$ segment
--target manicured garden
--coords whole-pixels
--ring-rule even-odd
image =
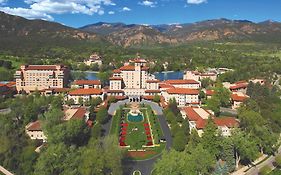
[[[146,159],[154,156],[162,152],[165,147],[165,143],[160,143],[159,139],[163,137],[163,133],[157,115],[155,115],[150,106],[144,105],[142,104],[133,109],[130,105],[128,106],[122,106],[118,109],[113,117],[112,122],[110,133],[119,137],[119,146],[122,148],[127,150],[127,154],[130,158],[138,160]]]

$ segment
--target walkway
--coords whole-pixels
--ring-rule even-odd
[[[157,155],[151,159],[138,161],[132,160],[124,160],[123,163],[124,175],[132,175],[132,173],[136,170],[137,170],[141,171],[142,175],[150,175],[153,168],[154,163],[161,157],[161,155]],[[151,106],[152,110],[158,115],[159,120],[164,136],[166,140],[166,149],[169,151],[172,145],[172,138],[171,133],[164,116],[163,115],[163,109],[156,103],[150,101],[144,100],[140,103],[143,103]],[[116,110],[117,109],[118,109],[120,105],[124,105],[125,103],[129,103],[129,100],[123,100],[113,104],[109,107],[108,113],[113,116]]]
[[[1,172],[6,175],[14,175],[3,167],[1,166],[0,166],[0,172]]]
[[[262,157],[257,159],[253,164],[257,166],[248,167],[246,166],[232,173],[231,175],[258,175],[259,170],[263,167],[267,165],[273,169],[274,168],[273,163],[275,160],[275,156],[273,155],[271,156],[265,160],[263,160],[267,157],[266,156],[262,156]],[[280,155],[281,153],[281,146],[280,146],[277,151],[277,154],[275,155]],[[262,161],[264,162],[261,162]],[[260,162],[262,163],[259,163]]]

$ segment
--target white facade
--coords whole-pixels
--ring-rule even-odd
[[[77,89],[69,92],[67,98],[68,100],[73,99],[74,103],[75,104],[79,104],[79,99],[83,99],[83,102],[85,102],[89,101],[94,98],[98,98],[98,97],[102,99],[103,101],[104,99],[104,94],[102,90],[101,89],[97,89],[92,88],[88,89]]]
[[[45,89],[54,88],[63,88],[67,84],[69,72],[68,68],[62,65],[24,65],[20,67],[20,70],[16,71],[15,75],[16,83],[16,88],[18,92],[22,91],[26,91],[28,93],[38,90],[40,91]]]
[[[36,140],[43,140],[44,142],[48,139],[47,138],[44,134],[42,130],[40,121],[38,119],[37,121],[29,123],[26,127],[26,134],[31,138],[29,139]]]
[[[165,101],[169,101],[170,100],[175,99],[179,107],[182,107],[188,104],[199,104],[199,91],[194,89],[179,88],[175,88],[173,89],[169,89],[166,91],[164,91],[161,93],[165,100]]]
[[[159,91],[159,87],[158,80],[156,80],[154,76],[149,74],[148,72],[149,68],[146,65],[146,61],[143,59],[135,59],[131,64],[127,64],[118,69],[114,70],[113,78],[112,76],[110,79],[110,84],[108,93],[111,95],[116,95],[137,96],[141,96],[146,95],[146,90],[155,90],[155,93]],[[154,91],[150,91],[151,93]]]

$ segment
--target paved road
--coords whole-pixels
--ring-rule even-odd
[[[6,175],[14,175],[3,167],[1,166],[0,166],[0,172],[1,172]]]
[[[147,160],[138,161],[132,160],[128,160],[128,159],[123,161],[123,165],[124,175],[132,175],[132,173],[136,170],[137,170],[141,171],[142,175],[150,175],[153,168],[153,165],[161,155],[159,155]],[[144,100],[140,103],[146,103],[144,104],[150,105],[153,110],[158,116],[159,120],[164,136],[166,140],[166,149],[169,151],[172,145],[172,138],[171,133],[164,116],[163,115],[163,109],[157,104],[153,102]],[[128,100],[124,100],[113,104],[109,107],[108,113],[111,115],[114,115],[116,109],[118,109],[120,105],[124,105],[124,104],[129,102]]]
[[[221,107],[220,110],[220,112],[229,113],[233,115],[238,115],[237,110],[232,109],[228,108],[225,108]]]
[[[142,161],[138,161],[126,160],[123,162],[124,168],[124,175],[132,175],[132,174],[135,170],[139,170],[142,174],[143,175],[150,175],[153,168],[154,163],[161,157],[161,155],[157,155],[157,156],[151,159]],[[170,130],[163,115],[159,115],[159,121],[163,132],[166,140],[166,149],[169,150],[171,149],[172,143],[172,138]]]
[[[273,163],[275,161],[275,157],[274,155],[272,156],[271,156],[266,160],[258,165],[253,167],[246,172],[245,175],[258,175],[259,170],[263,167],[267,165],[271,167],[272,168],[274,168]],[[276,155],[281,154],[281,145],[278,149],[277,153]]]

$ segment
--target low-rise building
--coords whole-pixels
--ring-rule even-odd
[[[101,55],[100,57],[97,53],[93,53],[90,57],[89,59],[84,60],[84,62],[87,66],[91,66],[93,64],[97,64],[99,66],[103,65],[102,64],[102,60]]]
[[[231,130],[234,128],[239,126],[239,122],[233,117],[216,117],[210,112],[202,108],[198,107],[182,107],[180,111],[184,119],[187,119],[189,122],[190,131],[193,129],[197,131],[199,136],[201,137],[204,131],[203,130],[205,127],[207,123],[209,118],[211,118],[216,126],[217,126],[223,136],[230,136],[231,134]]]
[[[198,105],[199,103],[199,92],[197,89],[181,88],[170,88],[172,89],[167,89],[167,90],[162,92],[162,94],[165,100],[166,101],[168,102],[170,100],[175,99],[178,105],[179,106],[181,107],[187,105],[194,105],[194,104]]]
[[[52,95],[56,96],[60,95],[64,95],[68,93],[70,90],[69,88],[48,88],[50,89],[46,89],[42,91],[43,94],[47,96]]]
[[[42,129],[42,122],[39,120],[30,123],[25,127],[26,133],[32,140],[41,140],[44,142],[48,141],[47,140],[47,138]],[[81,107],[77,108],[69,108],[64,110],[64,117],[61,119],[65,121],[76,119],[84,120],[86,124],[87,121],[88,123],[89,116],[89,112],[84,108]]]
[[[71,86],[71,88],[82,88],[86,89],[91,88],[97,88],[101,89],[102,88],[101,85],[101,81],[99,80],[75,80]]]
[[[44,135],[41,124],[41,121],[37,120],[37,121],[29,123],[26,127],[26,134],[31,138],[29,139],[36,140],[43,140],[44,143],[47,139],[48,138]]]
[[[17,70],[15,74],[16,84],[16,88],[19,93],[23,91],[27,92],[25,93],[30,93],[36,91],[41,91],[45,89],[54,88],[65,88],[68,83],[69,74],[69,70],[66,66],[62,65],[22,65],[18,71]]]
[[[14,82],[1,82],[0,85],[0,96],[5,97],[11,96],[15,94],[16,92],[16,88],[15,84],[17,83]]]
[[[188,79],[186,80],[191,79],[196,81],[200,81],[204,79],[208,78],[213,81],[216,81],[217,77],[217,73],[213,72],[203,72],[203,73],[196,71],[185,71],[185,73],[183,77],[183,79]]]
[[[177,88],[184,88],[199,89],[201,85],[202,84],[198,81],[191,79],[185,79],[181,80],[167,80],[162,83],[166,84],[169,84]]]
[[[232,109],[236,109],[240,107],[243,102],[247,100],[246,99],[250,98],[242,93],[232,93],[231,95]]]
[[[67,100],[73,99],[74,103],[75,104],[79,104],[79,99],[82,99],[83,102],[86,102],[91,100],[91,99],[100,97],[103,101],[104,99],[104,91],[103,93],[102,89],[92,88],[88,88],[90,89],[76,89],[72,90],[68,93]]]
[[[89,117],[89,111],[86,110],[86,108],[78,107],[80,108],[69,108],[64,110],[64,116],[63,120],[67,121],[73,119],[80,119],[85,121],[86,122],[88,121]]]
[[[205,90],[206,99],[210,99],[214,94],[215,93],[214,90],[206,89],[208,90]]]

